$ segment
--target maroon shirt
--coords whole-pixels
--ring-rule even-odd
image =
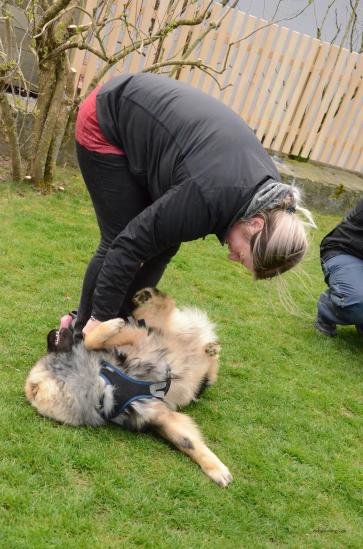
[[[75,128],[75,137],[77,142],[88,150],[106,154],[110,154],[125,155],[125,152],[120,148],[108,142],[101,131],[98,121],[96,109],[96,97],[99,90],[102,85],[100,85],[89,94],[80,105]]]

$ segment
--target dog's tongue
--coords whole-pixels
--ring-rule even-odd
[[[70,325],[73,319],[71,315],[69,314],[62,316],[60,320],[60,329],[64,328],[68,328]]]

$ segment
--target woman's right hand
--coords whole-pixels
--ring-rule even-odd
[[[84,328],[83,328],[82,332],[84,336],[90,333],[91,332],[101,324],[101,321],[94,319],[91,317],[88,321]]]

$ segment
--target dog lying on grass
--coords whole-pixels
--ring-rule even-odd
[[[195,423],[187,415],[174,411],[196,399],[204,388],[213,384],[217,380],[219,345],[213,326],[205,313],[193,308],[177,308],[173,299],[156,289],[147,288],[135,294],[134,301],[136,308],[133,314],[134,322],[127,324],[121,319],[112,319],[101,324],[85,337],[84,342],[73,346],[72,331],[65,327],[58,332],[54,330],[48,334],[48,354],[39,360],[31,370],[26,381],[25,390],[29,402],[43,415],[70,425],[83,425],[98,426],[112,421],[127,429],[139,431],[147,429],[154,430],[192,458],[213,481],[224,487],[231,483],[232,477],[228,469],[205,444]],[[133,391],[145,393],[141,399],[134,395]],[[142,318],[146,326],[137,325]]]

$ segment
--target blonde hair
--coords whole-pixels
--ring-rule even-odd
[[[299,263],[305,255],[308,245],[306,226],[317,228],[310,211],[300,205],[301,197],[300,190],[293,186],[290,191],[278,206],[270,210],[263,210],[257,214],[264,218],[264,228],[251,238],[251,250],[253,258],[254,273],[256,279],[262,279],[271,278],[287,271]],[[301,212],[308,221],[304,222],[296,213]]]

